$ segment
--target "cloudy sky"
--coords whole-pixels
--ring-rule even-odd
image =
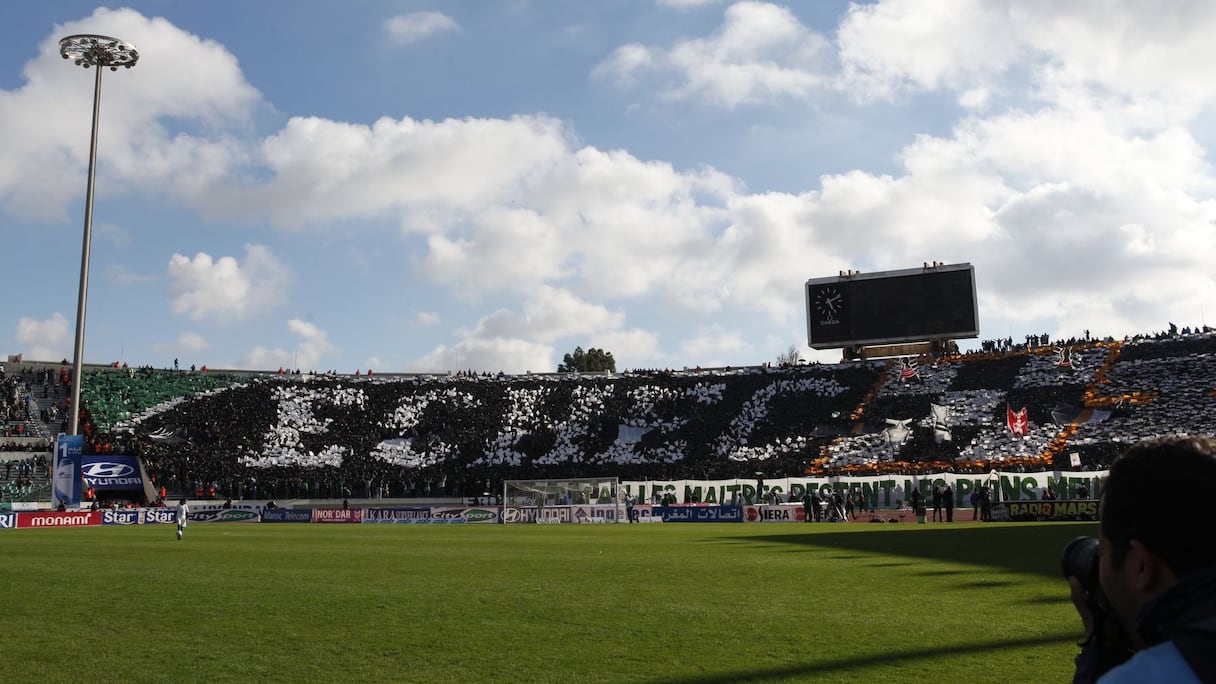
[[[1137,333],[1216,321],[1216,176],[1208,156],[1216,143],[1216,4],[1204,0],[1124,1],[907,0],[778,4],[705,0],[451,1],[214,0],[204,3],[137,1],[125,7],[21,0],[0,6],[0,229],[5,257],[0,269],[0,352],[53,360],[72,357],[94,74],[59,57],[58,39],[86,32],[121,37],[140,50],[136,68],[104,74],[85,355],[87,362],[255,368],[550,371],[576,346],[607,348],[622,368],[757,364],[795,347],[812,360],[839,356],[807,349],[803,282],[849,269],[868,272],[917,267],[926,261],[975,264],[982,338]]]

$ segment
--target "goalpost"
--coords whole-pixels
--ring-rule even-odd
[[[625,493],[621,488],[617,477],[588,477],[582,478],[507,480],[503,486],[503,523],[555,523],[626,522]]]

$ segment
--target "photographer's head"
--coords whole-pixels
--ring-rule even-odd
[[[1216,441],[1198,437],[1147,440],[1130,448],[1111,468],[1102,497],[1100,511],[1100,575],[1102,588],[1126,632],[1135,636],[1135,622],[1141,606],[1182,577],[1198,570],[1216,566],[1216,546],[1197,540],[1190,526],[1209,515],[1208,494],[1216,485]]]

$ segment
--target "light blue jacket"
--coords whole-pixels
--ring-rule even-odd
[[[1202,684],[1174,644],[1167,641],[1138,652],[1125,663],[1108,671],[1098,680],[1098,684],[1141,684],[1149,682],[1159,682],[1173,684]]]

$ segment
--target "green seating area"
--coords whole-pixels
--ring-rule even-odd
[[[171,400],[225,387],[242,379],[236,375],[221,373],[163,371],[145,368],[131,371],[124,369],[108,369],[83,373],[81,387],[81,403],[89,411],[92,421],[97,428],[104,430],[145,410]]]

